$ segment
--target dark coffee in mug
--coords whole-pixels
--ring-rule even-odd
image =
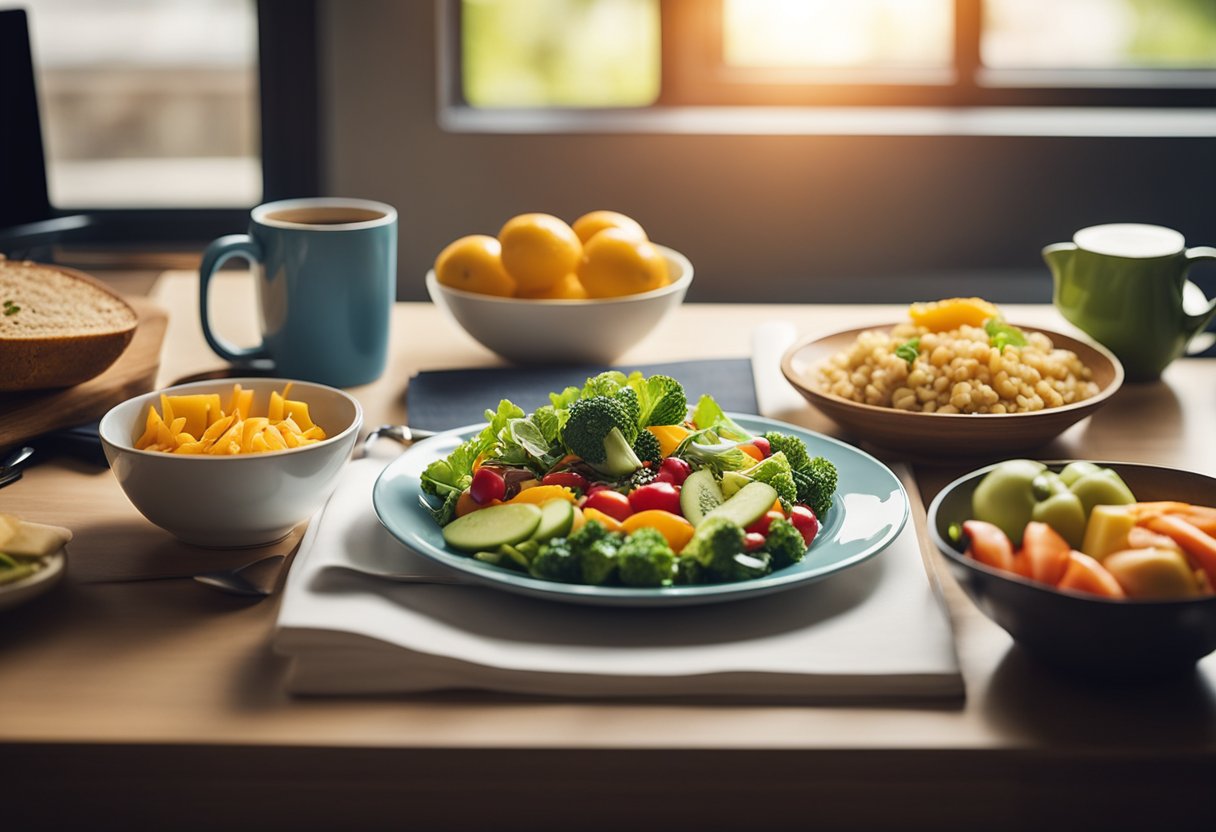
[[[265,220],[293,225],[343,225],[375,221],[386,217],[385,213],[373,210],[349,207],[306,207],[269,212],[265,216]]]

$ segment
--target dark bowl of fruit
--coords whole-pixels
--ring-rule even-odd
[[[1146,464],[1011,460],[976,470],[945,487],[931,503],[928,519],[930,533],[962,588],[983,613],[1008,632],[1024,650],[1046,664],[1077,675],[1104,678],[1139,678],[1186,672],[1216,648],[1216,477]]]

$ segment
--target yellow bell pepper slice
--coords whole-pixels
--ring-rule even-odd
[[[909,316],[912,322],[933,332],[943,332],[953,330],[965,325],[981,328],[988,319],[1001,317],[999,309],[989,301],[976,297],[969,298],[953,298],[932,302],[912,304],[909,309]]]

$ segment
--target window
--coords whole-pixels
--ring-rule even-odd
[[[572,2],[568,0],[529,0],[525,4],[492,0],[465,0],[461,8],[461,50],[464,99],[476,107],[563,106],[605,107],[644,106],[654,103],[659,91],[659,8],[654,0],[614,0],[607,2]]]
[[[259,141],[256,7],[253,0],[106,0],[22,0],[28,15],[39,96],[51,202],[58,208],[234,207],[256,204],[263,194]]]
[[[455,103],[475,109],[754,105],[921,106],[1216,107],[1216,4],[1211,0],[849,0],[476,0],[450,3],[450,17],[459,29],[458,62],[449,62]]]
[[[27,17],[38,96],[46,175],[31,173],[30,190],[49,190],[51,198],[19,216],[17,226],[0,230],[0,250],[31,252],[30,246],[62,245],[88,248],[154,243],[167,251],[196,245],[245,226],[249,207],[261,201],[311,195],[321,192],[320,81],[317,0],[25,0],[0,0],[9,22],[0,34],[13,39],[14,81],[25,85]],[[23,106],[28,94],[15,88],[9,91]]]

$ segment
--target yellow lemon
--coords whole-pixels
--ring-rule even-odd
[[[630,232],[635,238],[646,240],[647,236],[642,226],[636,221],[628,216],[618,212],[607,210],[597,210],[586,214],[578,218],[572,225],[574,231],[584,245],[598,232],[611,228],[615,228]]]
[[[517,292],[517,297],[531,299],[583,300],[588,298],[586,290],[578,279],[577,275],[572,272],[550,287],[536,292]]]
[[[439,254],[434,267],[438,282],[448,287],[482,294],[509,297],[514,294],[516,287],[515,282],[504,269],[501,258],[501,245],[496,238],[486,235],[469,235],[452,242]]]
[[[596,234],[585,247],[577,272],[579,280],[591,298],[619,297],[654,290],[667,284],[669,279],[666,260],[650,241],[636,239],[627,231],[619,229],[607,229]]]
[[[498,237],[502,247],[502,262],[507,272],[515,281],[520,292],[531,293],[548,289],[574,270],[582,250],[581,242],[571,227],[557,217],[540,213],[530,213],[516,216],[509,220],[500,231]]]

